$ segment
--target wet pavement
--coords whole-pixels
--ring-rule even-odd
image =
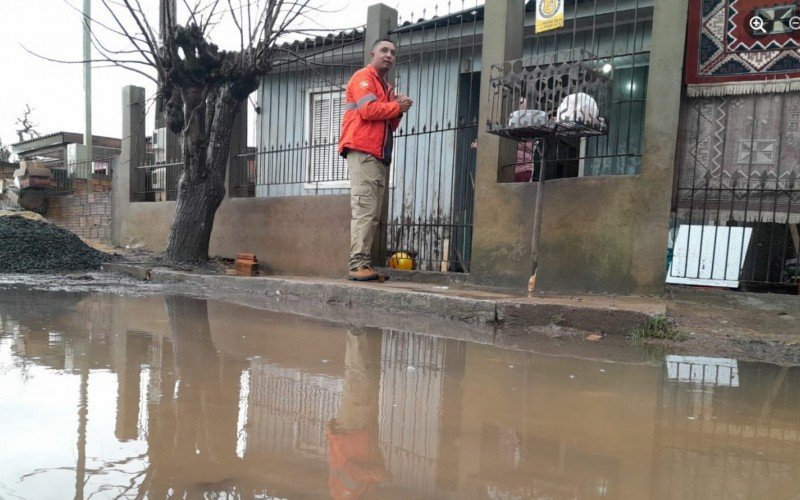
[[[556,343],[520,350],[386,329],[342,326],[324,321],[185,296],[52,291],[24,286],[0,287],[0,424],[4,430],[0,454],[0,498],[381,498],[516,499],[655,498],[797,498],[800,485],[800,368],[717,358],[673,356],[663,352],[630,353],[613,361],[587,358],[581,346]]]

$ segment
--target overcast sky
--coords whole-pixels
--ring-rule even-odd
[[[82,60],[82,18],[78,11],[82,6],[82,0],[0,0],[0,60],[3,64],[0,74],[0,139],[5,145],[17,142],[15,119],[22,116],[26,103],[34,110],[31,117],[41,134],[63,131],[83,132],[84,124],[82,65],[50,62],[29,54],[24,48],[52,59],[78,61]],[[155,91],[154,85],[144,77],[118,68],[98,68],[93,71],[93,135],[121,137],[121,88],[132,83],[145,87],[149,98]],[[304,21],[302,27],[338,30],[363,25],[366,20],[366,7],[378,0],[311,0],[327,12],[314,15],[314,21]],[[434,15],[435,0],[384,0],[386,4],[398,9],[401,20],[422,17],[422,8],[427,9],[426,18]],[[482,4],[484,0],[440,0],[438,15]],[[239,42],[229,25],[222,24],[213,34],[213,41],[221,46]],[[99,0],[92,0],[93,16],[100,22],[111,22]],[[153,11],[151,22],[157,24],[158,0],[140,0],[148,11]],[[115,47],[119,47],[119,37],[95,27],[96,33]],[[148,118],[148,130],[152,129],[152,118]]]

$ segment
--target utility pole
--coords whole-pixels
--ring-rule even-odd
[[[92,97],[91,72],[91,0],[84,0],[83,7],[83,45],[84,77],[85,124],[84,144],[87,149],[87,159],[90,163],[92,159]]]

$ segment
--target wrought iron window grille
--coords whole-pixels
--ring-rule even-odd
[[[547,137],[573,138],[606,135],[609,129],[608,119],[614,83],[612,78],[613,68],[608,62],[583,49],[569,49],[491,65],[490,85],[491,113],[486,125],[487,132],[514,140],[525,141]]]

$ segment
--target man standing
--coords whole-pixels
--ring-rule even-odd
[[[350,176],[351,211],[351,238],[349,264],[349,279],[360,281],[375,280],[379,277],[371,265],[370,252],[378,228],[392,154],[393,133],[399,125],[401,116],[411,108],[413,101],[403,94],[397,95],[385,78],[395,64],[396,50],[394,43],[387,39],[379,39],[373,45],[370,64],[356,72],[348,82],[339,145],[339,153],[346,158]]]

